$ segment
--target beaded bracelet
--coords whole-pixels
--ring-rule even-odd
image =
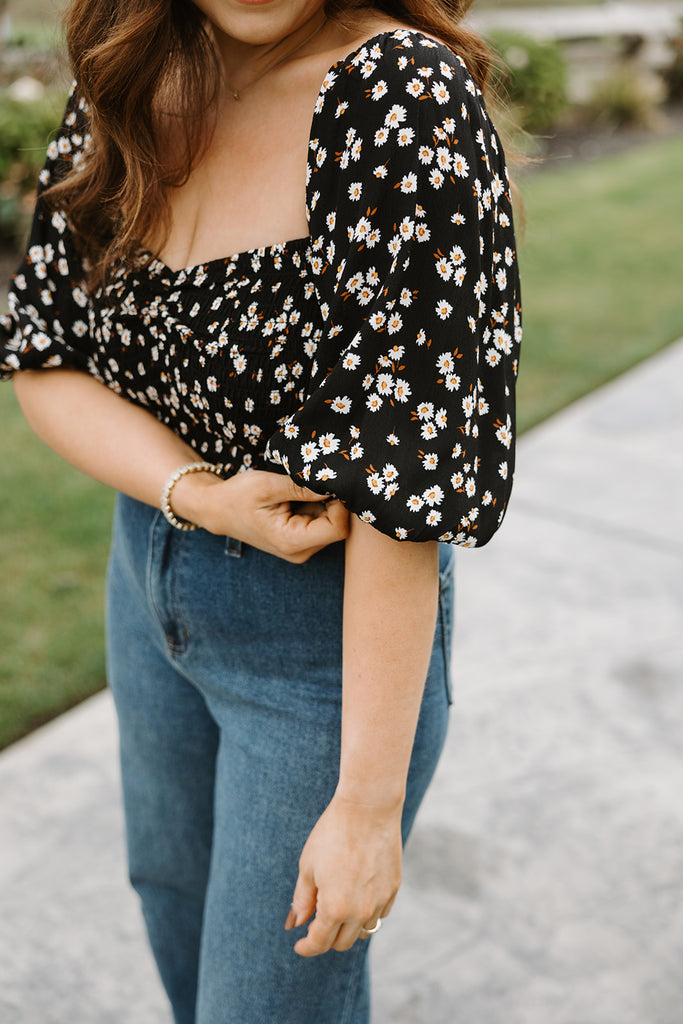
[[[170,475],[163,488],[160,500],[160,508],[167,521],[175,528],[184,531],[191,531],[197,529],[197,525],[188,521],[178,519],[174,513],[170,501],[173,489],[178,481],[184,476],[192,473],[207,472],[220,476],[221,472],[217,466],[206,462],[192,462],[179,468]]]

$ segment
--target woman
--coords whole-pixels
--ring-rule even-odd
[[[480,96],[488,68],[484,46],[461,27],[458,0],[369,3],[333,0],[71,0],[67,27],[75,84],[61,131],[49,150],[28,256],[14,279],[1,366],[35,431],[68,460],[119,491],[108,588],[108,668],[119,719],[131,878],[141,897],[148,933],[178,1024],[363,1024],[369,1017],[366,940],[388,915],[400,883],[401,849],[438,759],[446,729],[453,544],[485,544],[502,521],[512,481],[514,394],[520,324],[510,196],[503,155]]]

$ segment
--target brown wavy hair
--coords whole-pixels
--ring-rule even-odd
[[[166,238],[171,223],[167,189],[182,186],[210,143],[213,125],[210,114],[220,86],[220,65],[205,15],[188,0],[71,0],[65,16],[67,51],[78,91],[90,107],[92,144],[84,164],[45,191],[46,205],[66,211],[77,246],[90,264],[87,283],[92,288],[104,282],[113,265],[130,262],[144,238]],[[323,0],[327,17],[352,30],[359,11],[375,10],[440,39],[461,55],[479,88],[485,93],[492,59],[484,41],[460,24],[471,0]],[[179,145],[171,154],[166,143],[171,118]]]

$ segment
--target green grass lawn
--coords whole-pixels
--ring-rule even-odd
[[[525,331],[519,386],[519,426],[526,429],[603,383],[683,334],[683,288],[681,284],[681,225],[683,221],[683,193],[680,170],[683,165],[683,137],[677,136],[624,153],[563,169],[534,174],[521,182],[525,205],[526,228],[519,240]]]
[[[683,164],[683,138],[675,138],[595,162],[531,175],[521,182],[526,204],[526,232],[520,243],[525,309],[525,337],[519,387],[519,423],[526,429],[683,334],[683,296],[680,284],[680,226],[683,221],[683,191],[680,187],[680,168]],[[4,456],[0,463],[0,706],[0,746],[9,743],[104,685],[102,578],[106,561],[112,495],[61,461],[33,437],[21,418],[10,385],[0,387],[0,427]]]
[[[30,433],[17,407],[11,385],[0,385],[0,432],[3,439],[4,458],[0,462],[0,688],[0,748],[104,686],[102,578],[104,573],[112,494],[63,462]]]

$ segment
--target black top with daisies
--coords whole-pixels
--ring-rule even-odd
[[[358,516],[393,538],[482,546],[502,521],[511,487],[514,458],[514,391],[521,331],[517,268],[509,185],[503,152],[479,94],[461,58],[416,30],[381,33],[327,71],[312,116],[306,189],[309,236],[173,272],[151,253],[141,252],[135,267],[119,269],[108,284],[88,296],[66,218],[38,206],[27,255],[13,279],[9,315],[0,321],[0,376],[25,368],[71,366],[89,373],[136,404],[147,408],[228,476],[249,467],[283,472],[317,492],[336,494]],[[40,188],[88,158],[88,109],[74,90],[58,137],[50,144]]]

